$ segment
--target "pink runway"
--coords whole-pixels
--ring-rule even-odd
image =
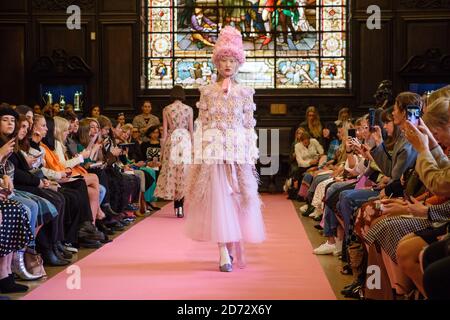
[[[264,213],[268,240],[262,244],[246,246],[248,267],[240,270],[235,265],[233,273],[222,273],[218,271],[218,250],[215,244],[191,241],[184,234],[184,219],[178,219],[174,216],[172,204],[167,205],[159,212],[136,225],[109,244],[76,263],[81,273],[80,289],[68,289],[67,284],[72,276],[70,272],[62,272],[44,283],[23,298],[30,300],[70,300],[89,299],[102,300],[109,299],[132,300],[173,300],[180,299],[193,300],[202,299],[206,300],[225,299],[237,300],[246,299],[283,299],[287,300],[310,299],[336,299],[328,281],[317,259],[312,253],[312,248],[307,236],[291,202],[282,195],[263,195]]]

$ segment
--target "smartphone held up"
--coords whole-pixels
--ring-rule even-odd
[[[375,123],[376,110],[374,108],[370,108],[369,111],[369,127],[371,132],[373,132],[374,131]]]
[[[418,126],[419,124],[419,119],[421,115],[421,109],[419,106],[413,105],[408,105],[407,108],[407,120],[411,122],[414,126]]]

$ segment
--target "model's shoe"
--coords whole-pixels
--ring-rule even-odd
[[[228,264],[221,265],[219,268],[221,272],[232,272],[232,264],[230,263],[226,263]]]
[[[178,207],[180,208],[176,208],[175,211],[177,218],[182,218],[184,217],[183,208],[184,207]]]
[[[12,270],[12,272],[18,276],[21,280],[30,281],[38,280],[44,276],[43,274],[35,275],[32,274],[26,269],[24,255],[24,251],[20,250],[16,252],[15,251],[13,258],[11,266]]]

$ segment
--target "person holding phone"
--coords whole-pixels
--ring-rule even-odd
[[[407,120],[414,125],[417,126],[419,125],[419,120],[421,116],[421,107],[416,105],[408,105],[407,108]]]
[[[97,119],[100,126],[100,133],[102,141],[102,150],[101,152],[106,163],[106,172],[110,172],[111,179],[115,180],[121,190],[119,194],[121,202],[117,209],[113,207],[117,212],[125,211],[126,210],[136,212],[136,211],[145,212],[145,208],[139,203],[141,184],[141,179],[137,176],[133,174],[128,174],[124,173],[124,164],[120,161],[119,156],[123,155],[123,150],[117,146],[115,138],[112,131],[112,124],[110,119],[105,116],[101,116]]]
[[[418,154],[407,140],[402,132],[396,140],[393,146],[392,154],[387,153],[380,126],[375,126],[374,131],[371,135],[375,142],[375,147],[371,150],[371,154],[374,160],[383,173],[385,175],[391,178],[391,182],[393,181],[400,180],[401,177],[406,170],[414,166]],[[416,105],[421,106],[422,102],[421,97],[417,94],[409,92],[403,92],[397,96],[392,113],[393,121],[394,125],[399,127],[400,130],[404,131],[406,127],[407,115],[407,105]],[[386,193],[382,192],[383,197]]]
[[[145,165],[144,157],[142,154],[140,144],[142,143],[139,141],[134,139],[133,134],[135,128],[130,124],[126,124],[121,127],[122,132],[121,133],[121,141],[129,145],[127,147],[128,158],[135,163],[137,167],[141,167]],[[140,139],[140,134],[139,137]]]
[[[98,162],[102,163],[103,156],[101,153],[102,146],[100,134],[100,126],[97,120],[93,118],[87,118],[81,120],[79,124],[78,135],[77,154],[80,154],[86,152],[87,157],[83,156],[83,165],[88,171],[91,165]]]
[[[419,154],[417,159],[416,168],[420,178],[431,192],[440,196],[448,196],[450,188],[450,162],[446,153],[439,144],[448,149],[450,146],[450,98],[440,98],[429,107],[427,112],[419,122],[418,128],[409,122],[406,125],[406,137],[417,151]]]
[[[125,220],[120,220],[122,210],[127,205],[123,203],[121,195],[126,193],[117,191],[121,188],[120,176],[108,174],[104,160],[103,147],[100,131],[100,125],[96,118],[86,118],[81,120],[79,124],[78,135],[77,153],[81,153],[85,150],[90,150],[89,157],[84,159],[82,166],[89,172],[97,175],[100,184],[106,188],[106,192],[102,203],[101,208],[107,217],[96,226],[104,232],[110,234],[115,231],[123,231],[126,224]],[[111,230],[103,229],[102,223]]]
[[[56,155],[59,162],[65,169],[66,176],[69,178],[73,175],[83,177],[88,188],[89,199],[91,210],[93,214],[93,220],[95,224],[96,219],[101,220],[105,218],[105,214],[100,206],[106,194],[106,188],[99,183],[99,179],[95,174],[89,173],[82,167],[79,165],[84,162],[84,158],[89,156],[90,152],[89,150],[84,150],[79,154],[77,156],[70,159],[66,156],[67,154],[65,143],[69,134],[69,128],[70,124],[69,121],[61,117],[54,117],[55,127],[55,131],[54,135],[55,139],[55,147],[54,154]],[[57,166],[55,162],[55,168],[61,168],[61,166]]]
[[[116,131],[116,141],[118,145],[123,151],[119,158],[119,159],[124,166],[124,171],[137,176],[140,180],[139,208],[140,210],[135,212],[135,216],[141,217],[152,212],[148,207],[155,210],[160,209],[155,206],[151,205],[151,201],[154,201],[154,187],[153,187],[155,178],[150,169],[147,169],[145,161],[136,161],[130,158],[130,149],[135,155],[136,149],[140,148],[133,143],[130,143],[132,124],[125,124],[120,130]]]
[[[43,116],[35,115],[35,122],[32,131],[32,139],[30,143],[31,147],[37,150],[41,150],[44,154],[42,161],[46,166],[41,168],[45,176],[51,178],[50,180],[56,181],[62,185],[61,190],[68,192],[72,195],[76,196],[78,203],[79,215],[81,216],[72,219],[82,221],[80,229],[78,232],[80,237],[94,235],[98,241],[108,241],[104,234],[97,229],[94,224],[94,214],[91,209],[88,187],[84,179],[80,179],[72,181],[60,180],[67,177],[65,171],[66,167],[62,164],[60,162],[58,158],[50,147],[43,143],[42,139],[47,136],[48,130],[46,123],[46,119]],[[95,195],[91,193],[93,197],[99,198],[98,190]],[[54,145],[55,141],[49,140]]]

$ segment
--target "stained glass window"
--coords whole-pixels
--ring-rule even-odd
[[[212,50],[222,27],[232,25],[242,33],[247,60],[240,70],[238,78],[240,82],[258,89],[333,88],[347,88],[347,20],[348,6],[346,0],[143,0],[144,19],[143,28],[143,88],[153,89],[170,88],[177,83],[186,88],[195,88],[215,81],[216,71],[211,59]]]

